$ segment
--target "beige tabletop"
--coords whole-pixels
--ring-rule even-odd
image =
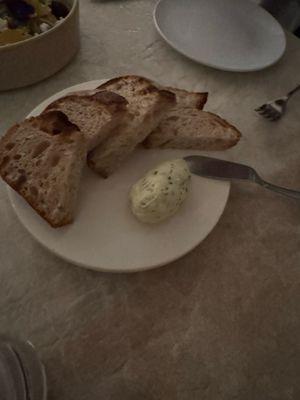
[[[35,345],[47,369],[50,400],[234,400],[295,400],[300,398],[300,203],[280,196],[250,184],[233,184],[229,201],[224,214],[216,228],[203,243],[190,254],[169,266],[151,272],[128,275],[114,275],[92,272],[72,266],[50,254],[34,241],[17,220],[8,201],[5,185],[0,184],[0,332],[31,340]],[[267,179],[278,184],[300,189],[300,95],[295,96],[284,119],[277,123],[271,123],[254,114],[253,109],[264,101],[285,93],[300,82],[300,41],[289,34],[286,54],[275,67],[256,73],[227,73],[207,68],[190,61],[169,48],[156,34],[152,22],[153,0],[101,1],[83,0],[81,4],[81,22],[82,42],[81,51],[71,64],[55,76],[35,86],[0,94],[1,135],[9,125],[22,118],[43,99],[68,86],[85,81],[104,78],[126,73],[142,74],[156,79],[162,83],[210,93],[207,109],[218,112],[240,128],[244,136],[237,147],[218,156],[251,164]]]

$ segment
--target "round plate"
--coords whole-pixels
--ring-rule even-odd
[[[78,206],[74,223],[68,226],[58,229],[53,229],[42,219],[32,209],[16,192],[9,188],[9,196],[15,211],[23,225],[41,244],[57,255],[77,265],[103,271],[118,272],[126,272],[144,270],[164,265],[184,255],[197,246],[209,233],[217,223],[224,209],[228,198],[230,187],[229,183],[201,178],[197,176],[192,176],[192,190],[187,200],[177,215],[165,222],[155,225],[148,225],[141,223],[131,214],[128,197],[128,193],[132,185],[149,170],[161,162],[190,154],[188,151],[166,150],[149,150],[139,149],[123,164],[121,169],[107,179],[102,179],[87,168],[85,168],[79,195]],[[67,89],[53,96],[42,103],[31,112],[29,116],[35,116],[44,110],[46,106],[56,99],[66,94],[77,90],[94,89],[105,80],[84,83]]]
[[[154,11],[154,21],[159,33],[173,48],[190,58],[205,65],[217,68],[222,70],[243,72],[259,70],[267,67],[278,61],[284,53],[286,45],[286,39],[283,29],[272,15],[251,1],[245,0],[228,0],[224,1],[216,0],[160,0]]]

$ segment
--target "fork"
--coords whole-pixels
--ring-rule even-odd
[[[291,91],[285,96],[272,101],[268,102],[257,108],[254,110],[264,117],[270,120],[271,121],[276,121],[280,119],[284,114],[286,110],[287,104],[289,100],[293,94],[300,90],[300,85],[299,85]]]

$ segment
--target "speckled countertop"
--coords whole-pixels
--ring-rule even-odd
[[[181,260],[159,270],[131,275],[112,275],[92,272],[77,268],[58,259],[39,246],[19,223],[9,204],[5,187],[0,184],[0,331],[32,340],[47,368],[50,400],[234,400],[295,400],[300,398],[300,204],[252,185],[234,184],[226,210],[217,227],[201,245]],[[272,124],[255,115],[252,110],[266,100],[285,93],[299,82],[300,60],[300,42],[289,34],[286,55],[276,66],[261,72],[245,74],[227,73],[206,68],[182,57],[162,42],[155,32],[152,22],[153,0],[94,1],[84,0],[81,4],[82,46],[77,58],[65,69],[53,77],[32,87],[0,94],[1,133],[12,123],[22,118],[43,99],[68,86],[84,81],[128,73],[144,74],[165,83],[211,92],[207,109],[216,111],[237,125],[243,133],[243,139],[237,147],[220,156],[252,164],[267,180],[300,189],[300,97],[295,96],[286,116],[281,122]]]

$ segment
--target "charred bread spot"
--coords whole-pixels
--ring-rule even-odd
[[[121,76],[114,78],[99,86],[97,89],[104,89],[110,86],[110,85],[114,85],[115,90],[119,90],[120,89],[127,84],[127,80],[135,81],[136,83],[140,83],[148,85],[152,84],[150,80],[144,77],[135,75],[123,75],[125,76]]]
[[[104,104],[109,106],[112,105],[117,105],[124,106],[128,104],[128,102],[124,97],[117,94],[116,93],[104,90],[105,91],[100,91],[95,94],[92,96],[91,97],[96,100],[99,101]]]
[[[98,102],[109,107],[111,106],[116,108],[125,109],[128,103],[124,97],[112,92],[103,90],[92,94],[79,95],[73,94],[62,98],[49,105],[44,111],[43,114],[56,111],[54,110],[59,107],[61,103],[67,100],[76,102],[80,102],[83,99],[87,101],[94,102]],[[79,130],[79,129],[74,123],[73,125]],[[60,112],[63,114],[60,110],[55,112]]]
[[[53,111],[44,112],[40,118],[38,116],[39,121],[39,125],[41,130],[51,135],[57,135],[62,132],[71,131],[79,131],[78,125],[73,124],[63,112],[59,111]]]
[[[173,103],[176,103],[176,95],[172,92],[165,90],[159,90],[159,94],[166,100]]]
[[[208,92],[203,92],[205,93],[201,93],[201,97],[203,98],[199,98],[198,103],[197,101],[196,107],[197,109],[202,110],[207,101],[208,96]]]
[[[115,89],[117,90],[121,89],[123,85],[121,81],[119,80],[129,78],[129,76],[123,76],[121,77],[117,77],[112,79],[97,87],[97,89],[101,89],[105,88],[110,85],[118,82],[119,84],[118,88],[116,85]]]

